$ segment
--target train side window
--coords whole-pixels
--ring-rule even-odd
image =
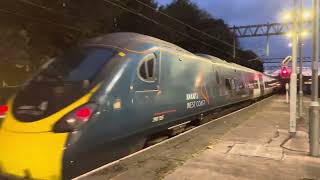
[[[271,88],[272,87],[271,84],[273,82],[265,82],[265,88]]]
[[[225,79],[225,84],[228,90],[231,90],[232,88],[231,84],[230,79]]]
[[[244,84],[242,80],[237,80],[237,86],[240,90],[241,89],[245,88]]]
[[[257,89],[259,88],[258,83],[258,81],[256,79],[254,82],[254,88]]]

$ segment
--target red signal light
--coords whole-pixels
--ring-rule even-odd
[[[281,68],[280,74],[282,78],[288,78],[289,74],[289,72],[287,68],[287,66],[286,68],[285,66]]]

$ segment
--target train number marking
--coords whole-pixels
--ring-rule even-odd
[[[156,122],[164,120],[164,115],[159,116],[153,117],[153,118],[152,122]]]

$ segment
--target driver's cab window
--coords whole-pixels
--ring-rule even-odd
[[[160,66],[159,57],[159,52],[153,52],[155,53],[151,53],[144,56],[137,65],[136,73],[136,77],[133,83],[133,87],[136,92],[154,91],[158,91],[159,90],[160,70],[159,72]]]
[[[147,82],[154,82],[156,80],[155,75],[155,56],[152,54],[151,54],[146,57],[145,57],[143,61],[142,60],[139,66],[138,75],[141,80]]]

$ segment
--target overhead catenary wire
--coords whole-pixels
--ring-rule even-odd
[[[79,28],[72,26],[64,24],[58,23],[51,21],[43,19],[30,16],[16,12],[10,11],[11,10],[1,9],[0,7],[0,13],[10,14],[13,15],[27,19],[29,19],[36,22],[44,23],[49,24],[60,27],[71,30],[79,32],[81,32],[81,30]]]
[[[194,27],[180,20],[165,13],[161,11],[159,11],[151,6],[139,0],[134,0],[144,6],[149,8],[177,22],[186,26],[191,29],[207,36],[217,41],[225,44],[226,45],[233,47],[233,45],[227,42],[213,36]],[[18,0],[18,1],[44,10],[51,13],[61,15],[73,17],[77,17],[76,16],[63,13],[58,12],[54,9],[37,3],[27,0]],[[241,50],[240,48],[236,47],[237,49]]]
[[[17,0],[19,1],[26,4],[45,10],[51,13],[62,15],[65,15],[58,12],[53,9],[42,5],[28,0]],[[187,24],[177,19],[166,14],[162,12],[160,12],[170,18],[176,20],[174,21],[179,21],[179,23],[181,23],[198,32],[201,32],[202,34],[206,34],[210,36],[212,35],[210,35]],[[215,47],[209,44],[202,41],[201,42],[201,43],[211,47],[220,52],[231,56],[232,55]],[[201,41],[197,39],[190,36],[185,33],[179,32],[179,34],[197,41]],[[157,10],[152,7],[138,0],[136,1],[143,5],[153,9],[153,10]],[[221,42],[225,43],[227,42],[218,39],[212,36],[211,39],[212,38],[216,40]],[[159,23],[153,22],[154,23],[159,24],[157,25],[166,26],[164,25]],[[66,15],[68,16],[74,17],[76,16],[70,15]],[[149,18],[148,20],[154,20],[150,18]],[[59,23],[49,22],[52,23],[57,24]],[[79,29],[78,29],[79,31],[81,30]],[[175,31],[176,33],[178,32],[176,31]],[[120,2],[119,0],[118,2]],[[135,12],[134,14],[136,14]],[[171,29],[173,29],[172,27]]]
[[[176,33],[182,36],[189,38],[202,44],[210,47],[214,49],[219,52],[232,57],[233,56],[232,54],[222,50],[214,46],[210,45],[210,44],[200,40],[185,33],[178,31],[173,28],[166,25],[162,24],[159,22],[153,19],[146,16],[139,12],[137,12],[128,8],[127,6],[121,5],[110,0],[103,0],[103,1],[118,7],[126,11],[141,17],[153,23],[175,32]],[[121,1],[116,0],[119,2]]]
[[[160,23],[153,19],[145,16],[142,14],[129,9],[123,6],[117,4],[108,0],[103,1],[108,2],[114,5],[127,11],[137,15],[150,21],[160,26],[164,27],[173,31],[182,36],[189,38],[202,44],[210,47],[214,49],[219,52],[229,56],[232,56],[232,54],[222,50],[205,42],[191,36],[185,33],[181,32],[178,31],[170,27]],[[0,10],[0,11],[18,16],[22,16],[25,18],[31,19],[37,21],[47,23],[54,25],[81,32],[81,30],[75,27],[74,27],[67,25],[41,19],[23,15],[15,12],[11,12],[7,10],[1,9]],[[190,28],[196,31],[211,37],[211,38],[223,43],[228,43],[217,38],[200,30],[193,27],[179,20],[164,13],[159,11],[162,14],[180,23],[185,25]],[[53,9],[36,3],[28,0],[17,0],[23,3],[28,4],[35,7],[40,8],[49,12],[62,15],[60,14],[62,13],[57,12]],[[152,9],[156,11],[154,8],[138,0],[136,0],[136,1],[145,6],[147,6]],[[74,17],[76,17],[72,15],[68,15],[66,16]],[[120,1],[116,0],[117,1],[121,3]]]
[[[235,45],[232,44],[222,40],[207,33],[203,31],[202,31],[199,29],[184,22],[176,18],[169,15],[168,14],[156,9],[153,7],[139,0],[134,0],[137,2],[155,11],[181,24],[197,32],[207,36],[208,37],[217,41],[233,48]],[[236,49],[241,50],[240,48],[236,47]]]
[[[56,9],[45,6],[34,2],[29,0],[16,0],[27,5],[29,5],[33,7],[35,7],[39,9],[41,9],[50,13],[58,15],[65,16],[73,18],[76,18],[87,19],[89,18],[83,17],[79,17],[75,15],[71,14],[63,13],[65,12],[57,11]]]
[[[66,16],[74,17],[76,16],[66,14],[64,13],[59,12],[52,8],[45,6],[42,5],[28,0],[16,0],[18,1],[25,4],[42,9],[48,12],[55,14]]]

